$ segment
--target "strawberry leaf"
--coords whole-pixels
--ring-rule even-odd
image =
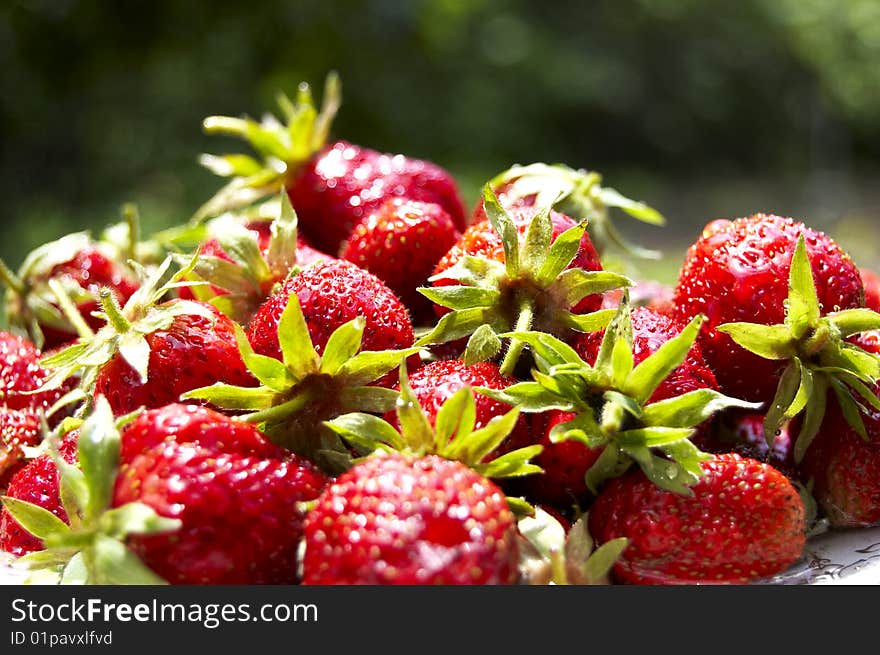
[[[345,363],[353,358],[361,348],[363,335],[367,320],[359,316],[339,327],[332,333],[328,340],[321,358],[320,371],[329,375],[336,375]]]
[[[3,505],[16,521],[31,534],[41,540],[53,535],[69,533],[70,527],[49,511],[32,503],[8,496],[1,496],[0,500]]]
[[[748,323],[733,323],[721,325],[715,328],[720,332],[726,333],[741,347],[766,359],[777,360],[785,360],[797,356],[796,342],[788,326],[784,325],[768,325]]]
[[[386,421],[376,416],[369,414],[355,412],[341,415],[324,423],[328,427],[335,433],[364,453],[369,453],[378,448],[381,444],[385,444],[397,450],[402,450],[405,446],[405,442],[398,431]]]
[[[869,309],[857,308],[828,314],[825,318],[840,331],[841,336],[846,337],[863,332],[880,329],[880,314]]]
[[[787,311],[785,323],[789,328],[794,339],[800,339],[805,336],[810,328],[816,326],[820,317],[820,307],[809,259],[806,248],[804,236],[800,235],[791,263],[789,279],[789,290]]]
[[[301,310],[299,300],[295,293],[291,293],[279,321],[277,335],[284,363],[296,379],[301,379],[319,368],[320,360],[312,342],[306,322]]]
[[[466,366],[470,366],[476,363],[492,359],[498,355],[502,349],[502,342],[490,325],[484,324],[475,330],[469,339],[462,358]]]
[[[520,264],[519,245],[519,235],[515,225],[505,209],[501,206],[495,193],[488,183],[483,190],[483,207],[490,222],[501,238],[505,256],[505,267],[509,278],[518,278]]]
[[[622,386],[624,392],[634,397],[638,402],[643,403],[649,399],[664,380],[679,366],[683,363],[697,338],[702,324],[705,320],[705,316],[697,316],[684,328],[678,336],[665,342],[652,354],[640,363],[625,380]]]
[[[691,428],[699,425],[718,412],[731,408],[757,410],[761,408],[762,403],[751,403],[726,396],[712,389],[698,389],[682,395],[646,405],[643,409],[641,420],[647,426],[664,426],[678,428]]]

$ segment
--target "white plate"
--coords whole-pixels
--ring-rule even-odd
[[[880,585],[880,527],[873,528],[832,531],[809,539],[803,559],[788,571],[773,578],[762,581],[763,584],[806,585]],[[12,557],[0,552],[0,584],[7,585],[21,584],[26,574],[12,566]]]

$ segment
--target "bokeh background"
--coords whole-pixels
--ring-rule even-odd
[[[709,219],[766,211],[792,215],[837,237],[861,265],[878,266],[880,212],[880,3],[875,0],[602,0],[594,2],[551,2],[482,0],[185,2],[166,0],[114,2],[89,0],[6,0],[0,4],[0,189],[3,200],[0,256],[14,267],[33,246],[79,228],[97,229],[118,219],[122,203],[136,201],[148,230],[183,222],[221,183],[195,163],[198,153],[242,150],[238,143],[201,134],[200,119],[209,114],[254,115],[273,109],[277,90],[293,91],[302,79],[320,88],[328,69],[341,73],[344,99],[335,134],[364,145],[430,159],[456,174],[469,205],[483,181],[514,163],[562,162],[603,172],[606,183],[663,211],[670,224],[661,229],[620,222],[640,243],[667,253],[651,273],[671,281],[685,249]]]

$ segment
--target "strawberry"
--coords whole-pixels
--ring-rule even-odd
[[[321,111],[316,111],[308,86],[301,84],[296,103],[282,95],[281,106],[287,122],[269,116],[261,123],[252,120],[217,116],[207,118],[203,125],[207,132],[236,136],[247,140],[262,158],[262,162],[244,155],[208,156],[202,158],[202,163],[214,172],[233,179],[197,212],[195,219],[202,220],[250,204],[266,195],[286,189],[301,219],[303,232],[318,249],[335,255],[357,224],[393,196],[439,204],[449,214],[459,230],[465,227],[464,208],[454,179],[449,173],[433,163],[401,155],[387,154],[343,141],[326,144],[330,128],[341,101],[338,76],[330,75],[327,79]]]
[[[797,490],[785,476],[769,465],[734,454],[722,454],[700,463],[704,473],[692,487],[690,496],[659,489],[639,470],[611,481],[594,503],[589,514],[589,530],[600,544],[625,536],[630,543],[612,569],[617,580],[628,584],[727,584],[744,583],[781,573],[801,557],[806,539],[805,509]]]
[[[235,421],[208,409],[171,405],[144,413],[123,431],[121,465],[113,494],[112,506],[118,507],[136,501],[152,508],[160,516],[180,521],[180,529],[168,534],[128,537],[127,545],[143,562],[161,577],[174,584],[285,584],[297,581],[297,543],[302,533],[303,511],[297,503],[315,499],[327,480],[309,462],[272,445],[252,426]]]
[[[151,276],[122,309],[111,295],[103,291],[101,297],[107,324],[92,338],[82,340],[42,362],[53,371],[44,386],[53,388],[78,371],[84,370],[82,386],[86,392],[105,396],[116,415],[122,415],[141,407],[156,407],[178,401],[182,393],[218,381],[247,386],[256,384],[241,359],[237,346],[233,322],[212,306],[204,303],[175,299],[158,304],[159,300],[180,284],[180,280],[191,272],[193,264],[178,270],[167,283],[162,282],[171,264],[170,257]]]
[[[397,453],[374,455],[359,463],[328,486],[306,518],[303,584],[386,584],[409,585],[446,584],[450,585],[513,584],[517,577],[516,523],[503,494],[497,486],[462,463],[433,455],[418,457]]]
[[[502,492],[489,478],[517,478],[541,471],[527,461],[541,449],[533,446],[494,456],[520,418],[517,407],[490,420],[485,426],[476,428],[476,401],[471,387],[462,386],[435,411],[429,401],[427,408],[420,406],[403,364],[400,368],[400,397],[396,407],[396,427],[373,415],[355,412],[339,416],[325,424],[361,453],[372,454],[359,461],[327,488],[305,521],[304,584],[510,584],[517,579],[517,531],[512,512]]]
[[[685,315],[696,308],[707,307],[714,317],[702,337],[703,353],[717,374],[720,387],[740,389],[746,397],[770,402],[763,426],[768,444],[787,422],[804,413],[793,449],[794,460],[798,463],[822,424],[828,390],[833,390],[851,425],[857,430],[862,399],[880,408],[880,402],[869,388],[880,376],[880,356],[859,347],[852,337],[866,331],[880,329],[880,314],[862,306],[863,292],[860,275],[848,256],[828,237],[791,220],[762,214],[732,222],[716,221],[691,248],[676,291],[677,313]],[[721,290],[728,293],[753,294],[751,309],[743,309],[735,297],[714,297]],[[741,318],[749,314],[755,322],[718,323],[723,318]],[[784,286],[779,277],[784,270],[789,281]]]
[[[27,256],[16,274],[0,262],[0,277],[9,289],[6,311],[11,325],[28,332],[38,347],[49,350],[71,343],[84,331],[99,329],[103,322],[91,314],[100,308],[98,297],[99,291],[104,288],[111,289],[118,302],[125,303],[137,288],[137,280],[129,270],[116,261],[109,246],[94,241],[85,233],[74,233],[40,247]],[[66,311],[58,298],[59,291],[70,299],[72,312]]]
[[[415,356],[419,349],[414,347],[398,349],[394,343],[387,350],[365,350],[367,339],[375,343],[401,333],[398,325],[383,333],[381,328],[392,324],[386,322],[372,335],[368,331],[371,319],[357,314],[355,305],[328,307],[331,297],[322,295],[321,284],[315,284],[302,295],[312,311],[317,305],[337,314],[330,319],[335,321],[341,312],[350,312],[352,318],[328,334],[326,317],[304,316],[297,293],[278,294],[281,315],[276,320],[271,347],[278,351],[277,358],[257,353],[240,326],[234,325],[241,358],[260,385],[254,388],[235,386],[221,382],[185,393],[181,398],[202,400],[224,409],[244,413],[240,419],[257,425],[273,442],[315,461],[329,472],[335,473],[350,465],[350,452],[323,423],[348,411],[386,412],[394,407],[399,393],[378,383],[390,386],[389,377],[405,358]],[[325,281],[334,293],[345,289],[345,282],[360,282],[362,291],[355,299],[369,299],[369,309],[390,309],[380,305],[382,288],[388,299],[394,296],[375,278],[344,260],[327,265]],[[319,269],[317,265],[288,280],[289,285]],[[364,276],[370,276],[372,289],[363,287]],[[348,302],[343,294],[335,297],[338,303]],[[265,324],[259,335],[268,335]],[[322,340],[314,343],[313,334]]]
[[[12,478],[5,493],[7,497],[36,505],[50,512],[63,522],[68,523],[68,516],[60,497],[58,469],[52,457],[46,454],[34,458],[16,472]],[[19,557],[45,549],[42,540],[29,532],[13,517],[8,508],[4,507],[0,513],[0,549]],[[78,432],[70,432],[60,443],[59,452],[65,461],[71,464],[76,463]]]
[[[710,431],[696,438],[696,443],[704,450],[714,453],[733,452],[769,464],[793,480],[800,479],[794,460],[794,441],[791,430],[788,425],[782,426],[769,444],[764,433],[765,412],[751,412],[731,411],[721,416]]]
[[[602,256],[614,246],[626,255],[654,259],[659,258],[659,253],[641,248],[627,242],[611,220],[609,210],[615,208],[644,223],[660,226],[666,221],[659,212],[643,203],[626,198],[613,188],[601,186],[602,177],[599,173],[583,170],[576,170],[560,164],[552,165],[536,163],[525,166],[517,165],[497,175],[489,183],[496,193],[502,206],[509,210],[541,207],[552,204],[553,209],[579,219],[587,219],[590,238]],[[470,223],[474,224],[485,220],[487,216],[482,204],[477,204]]]
[[[864,293],[859,271],[846,253],[828,236],[792,219],[766,214],[757,214],[732,221],[718,220],[707,225],[699,239],[690,247],[681,270],[675,293],[676,317],[685,321],[700,313],[708,316],[700,339],[704,355],[716,374],[721,389],[726,393],[758,402],[771,402],[785,367],[785,359],[766,359],[748,351],[736,342],[736,337],[718,328],[728,323],[741,322],[770,326],[780,324],[786,320],[792,259],[799,239],[803,237],[810,262],[816,298],[821,315],[863,306]],[[803,343],[801,350],[814,347]],[[804,359],[815,355],[804,352]],[[810,339],[808,334],[801,341]]]
[[[861,279],[865,290],[865,307],[876,312],[880,312],[880,277],[875,271],[862,267],[860,270]]]
[[[345,260],[319,262],[288,279],[258,310],[248,328],[248,339],[257,354],[282,359],[278,333],[279,320],[291,297],[297,297],[309,331],[309,335],[318,353],[322,352],[331,334],[343,324],[360,316],[366,320],[362,347],[367,350],[397,349],[410,347],[415,339],[408,311],[391,290],[374,275]]]
[[[292,202],[302,218],[304,232],[320,250],[335,253],[351,234],[355,226],[390,198],[395,196],[440,205],[450,216],[456,228],[465,229],[464,208],[454,179],[447,171],[430,162],[401,155],[383,153],[343,141],[338,141],[327,146],[299,171],[287,188]]]
[[[841,527],[858,527],[880,525],[880,398],[880,384],[874,383],[867,388],[869,394],[862,395],[858,406],[838,389],[836,394],[829,393],[827,401],[828,409],[814,439],[801,457],[798,468],[801,478],[809,485],[813,495],[823,509],[831,525]],[[880,331],[871,331],[858,336],[854,341],[868,352],[875,354],[880,353]],[[791,430],[799,430],[796,421]]]
[[[272,445],[252,427],[210,410],[177,404],[145,412],[120,432],[103,397],[99,397],[81,428],[77,448],[81,471],[57,457],[47,460],[55,466],[46,504],[5,498],[6,512],[33,534],[39,534],[48,552],[27,559],[33,567],[54,570],[64,581],[95,584],[153,584],[164,581],[179,584],[289,584],[297,581],[296,545],[302,534],[303,510],[298,503],[314,500],[327,481],[311,464]],[[57,504],[59,477],[67,492],[55,519],[48,512]],[[69,526],[57,519],[76,515],[79,521]]]
[[[583,225],[547,208],[517,210],[508,214],[488,185],[484,188],[484,204],[490,220],[470,227],[438,264],[431,279],[433,286],[420,290],[426,297],[435,302],[442,317],[435,327],[418,341],[420,345],[438,344],[469,337],[466,359],[488,359],[500,354],[503,345],[498,333],[532,329],[544,331],[562,338],[569,338],[578,331],[589,331],[604,327],[614,311],[591,313],[600,307],[601,293],[629,283],[628,278],[603,270]],[[516,339],[511,339],[500,366],[503,375],[512,375],[523,347]]]
[[[17,410],[0,406],[0,490],[5,489],[12,477],[23,465],[24,455],[22,447],[36,446],[39,442],[41,434],[41,423],[38,414],[31,409]]]
[[[700,474],[699,462],[707,458],[691,441],[698,429],[718,411],[733,407],[756,409],[756,405],[725,396],[716,390],[713,377],[694,349],[702,317],[697,317],[681,329],[671,319],[642,308],[631,314],[626,293],[614,319],[599,343],[587,335],[581,337],[586,359],[575,348],[544,332],[524,332],[513,335],[531,346],[537,364],[530,380],[499,390],[476,388],[478,392],[533,413],[559,411],[548,416],[549,426],[537,434],[544,448],[534,463],[545,470],[544,474],[525,479],[527,498],[569,510],[572,504],[586,504],[599,490],[601,485],[637,464],[655,485],[684,495]]]
[[[656,312],[673,317],[675,311],[673,298],[674,294],[674,288],[660,282],[652,280],[636,280],[633,286],[629,288],[630,301],[633,306],[643,306]],[[604,294],[602,307],[614,309],[618,306],[623,294],[623,289],[615,289]]]
[[[431,361],[409,375],[409,383],[416,400],[425,412],[431,425],[435,424],[437,415],[442,406],[461,389],[469,387],[482,387],[500,390],[512,385],[517,380],[501,375],[496,364],[489,362],[480,362],[467,366],[461,359]],[[504,414],[510,409],[506,404],[483,395],[478,395],[475,399],[475,428],[483,428],[494,418]],[[523,416],[517,422],[510,436],[510,440],[519,443],[524,443],[530,440],[529,426]],[[392,426],[399,427],[396,412],[387,412],[385,418]],[[399,384],[394,387],[399,390]]]
[[[459,238],[459,233],[451,217],[440,205],[399,198],[390,198],[357,225],[342,248],[341,257],[356,264],[375,275],[394,291],[414,316],[428,318],[432,307],[425,297],[418,293],[417,288],[424,285],[439,260]]]
[[[32,393],[41,387],[50,373],[40,363],[41,353],[31,341],[8,332],[0,332],[0,406],[17,410],[31,409],[36,410],[48,410],[63,394],[66,388]]]

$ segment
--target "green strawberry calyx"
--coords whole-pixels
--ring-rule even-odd
[[[195,224],[229,211],[247,207],[282,190],[289,179],[300,167],[322,149],[329,135],[330,128],[341,103],[341,87],[338,75],[331,73],[326,78],[321,109],[317,110],[308,84],[300,83],[295,102],[282,93],[278,94],[278,103],[285,121],[268,114],[259,122],[246,117],[211,116],[203,120],[203,130],[209,134],[220,134],[242,138],[252,146],[259,159],[243,154],[201,155],[200,163],[215,174],[231,180],[197,210],[192,219]]]
[[[616,227],[610,217],[610,209],[615,208],[640,221],[652,225],[661,226],[665,224],[665,219],[661,213],[642,202],[629,199],[613,188],[601,186],[602,177],[599,173],[582,169],[576,169],[560,164],[533,163],[525,166],[517,165],[501,173],[491,180],[490,184],[494,189],[504,188],[505,197],[513,201],[534,196],[536,206],[544,206],[552,202],[553,209],[573,217],[587,220],[591,239],[600,254],[604,255],[612,246],[627,254],[646,259],[660,259],[661,253],[629,243]]]
[[[105,325],[93,335],[81,337],[71,345],[50,356],[41,359],[41,365],[50,371],[39,391],[59,388],[67,378],[81,374],[80,389],[92,391],[101,368],[119,353],[144,383],[148,377],[150,349],[146,336],[159,330],[167,329],[179,315],[197,315],[212,321],[216,319],[210,308],[200,303],[178,299],[160,304],[172,291],[184,286],[192,286],[199,283],[185,280],[196,265],[198,257],[194,256],[189,263],[168,276],[174,259],[170,255],[150,273],[132,261],[144,282],[121,308],[114,294],[108,287],[100,291],[100,300],[103,311],[95,314],[105,320]]]
[[[298,219],[286,192],[279,193],[278,212],[270,225],[270,239],[265,252],[260,248],[257,235],[245,226],[238,217],[227,215],[210,222],[214,237],[233,262],[216,256],[201,254],[192,272],[192,277],[208,284],[193,287],[192,291],[196,298],[205,302],[209,302],[235,321],[244,324],[248,323],[258,308],[283,280],[297,272],[297,237]],[[209,284],[227,292],[219,295],[211,291]],[[185,264],[184,256],[178,256],[178,262]]]
[[[868,439],[862,416],[867,410],[866,405],[880,411],[880,400],[870,387],[880,379],[880,357],[848,342],[846,338],[866,331],[880,329],[880,314],[865,308],[850,309],[822,314],[805,240],[802,235],[798,240],[791,262],[785,320],[783,324],[769,325],[740,322],[721,325],[716,330],[727,334],[741,347],[766,359],[788,362],[781,375],[776,394],[767,412],[764,424],[765,437],[770,444],[781,427],[803,412],[803,420],[793,451],[795,461],[800,462],[820,428],[825,414],[829,389],[834,392],[846,421],[862,438]]]
[[[653,403],[650,398],[658,387],[684,360],[697,337],[704,317],[695,317],[680,333],[636,366],[632,350],[632,326],[628,297],[625,293],[614,319],[606,330],[595,364],[587,364],[571,346],[546,333],[525,332],[514,335],[530,345],[536,364],[531,381],[521,382],[502,390],[478,387],[476,391],[500,401],[519,406],[526,412],[540,412],[553,409],[574,413],[575,417],[554,427],[549,438],[554,443],[572,439],[602,451],[584,479],[594,495],[607,479],[620,476],[634,463],[659,487],[681,494],[691,494],[689,487],[703,475],[700,462],[708,458],[690,439],[697,427],[718,412],[727,408],[759,409],[760,405],[728,397],[712,389],[700,389]]]
[[[614,315],[614,310],[602,310],[587,314],[575,314],[569,310],[587,296],[631,285],[629,278],[609,271],[590,271],[568,267],[577,254],[586,226],[582,223],[566,230],[551,243],[552,229],[549,204],[543,206],[531,220],[522,239],[513,220],[500,203],[491,186],[486,184],[483,194],[483,205],[490,222],[501,238],[505,257],[504,263],[466,254],[452,267],[432,277],[429,281],[452,280],[458,284],[419,288],[420,293],[438,305],[450,309],[431,330],[417,341],[418,345],[443,343],[470,336],[464,359],[469,363],[498,356],[503,346],[498,334],[536,330],[562,336],[571,331],[589,332],[603,329]],[[525,345],[514,337],[510,341],[501,366],[503,374],[510,376]]]
[[[120,426],[134,417],[126,417],[115,423],[110,406],[103,397],[99,397],[92,412],[81,425],[78,443],[78,466],[67,463],[57,451],[57,435],[50,435],[50,453],[58,469],[61,501],[69,519],[69,525],[42,507],[7,496],[2,497],[2,503],[19,524],[44,543],[46,549],[20,557],[15,564],[36,572],[48,572],[59,584],[166,584],[163,580],[141,562],[125,543],[128,535],[151,535],[171,532],[180,529],[181,521],[160,516],[151,508],[139,501],[111,508],[113,489],[119,466],[120,442]]]
[[[588,515],[584,514],[566,531],[556,518],[538,506],[532,516],[523,517],[518,522],[520,541],[520,559],[519,566],[521,581],[531,585],[601,585],[610,583],[609,573],[630,542],[626,537],[612,540],[597,548],[588,528]]]
[[[410,386],[405,363],[400,365],[400,392],[395,404],[396,414],[400,427],[396,427],[375,415],[359,412],[347,413],[324,423],[360,453],[366,455],[376,451],[398,451],[420,456],[431,454],[462,462],[487,478],[509,478],[541,473],[543,469],[528,462],[542,451],[542,446],[536,445],[517,449],[493,458],[488,458],[504,441],[516,425],[520,412],[516,407],[503,415],[495,417],[485,426],[475,430],[476,406],[472,388],[465,386],[452,395],[439,409],[433,424]]]
[[[314,346],[296,294],[292,293],[279,321],[278,336],[283,360],[254,353],[241,326],[235,325],[237,342],[244,363],[261,384],[257,387],[247,388],[220,383],[187,392],[181,398],[205,400],[218,407],[243,413],[238,419],[257,425],[274,443],[314,460],[330,472],[349,467],[348,452],[335,433],[324,426],[324,422],[341,414],[355,411],[384,412],[394,408],[398,395],[396,391],[371,384],[399,366],[404,359],[419,352],[419,347],[380,351],[362,351],[361,347],[366,320],[358,317],[338,327],[331,335],[321,355]]]

